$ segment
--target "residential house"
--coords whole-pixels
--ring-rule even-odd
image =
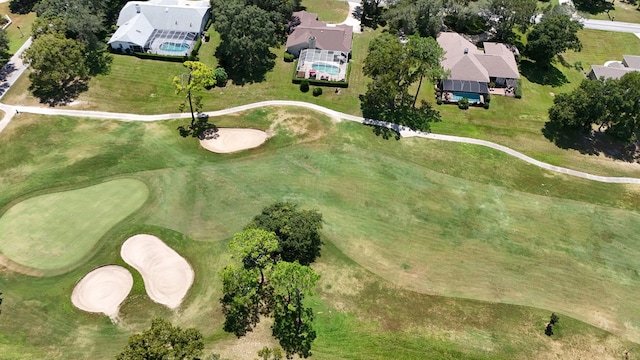
[[[479,49],[472,43],[459,34],[451,32],[443,32],[438,35],[437,41],[445,52],[445,57],[441,64],[451,74],[439,85],[445,96],[444,101],[456,101],[464,97],[468,98],[470,102],[482,102],[482,96],[491,92],[508,95],[512,94],[520,76],[516,60],[517,49],[501,43],[483,42],[484,49]],[[494,88],[499,88],[496,92]]]
[[[627,73],[635,71],[640,71],[640,56],[630,55],[623,55],[623,59],[621,62],[617,61],[613,61],[607,62],[604,66],[596,65],[591,65],[591,70],[588,75],[588,78],[594,80],[602,78],[607,78],[618,79]]]
[[[336,25],[318,21],[317,14],[301,11],[293,13],[292,20],[288,23],[289,33],[286,44],[287,52],[299,58],[296,70],[296,77],[317,80],[336,82],[346,82],[348,73],[348,62],[350,58],[352,46],[353,28],[349,25]]]
[[[188,55],[193,48],[198,37],[202,36],[210,16],[210,2],[206,0],[151,0],[147,1],[133,1],[127,2],[120,12],[117,24],[118,28],[107,43],[113,50],[127,53],[142,52],[166,55]]]
[[[298,57],[302,50],[307,49],[315,49],[339,51],[349,58],[351,53],[353,33],[353,28],[349,25],[339,25],[329,24],[318,20],[316,14],[303,11],[293,12],[292,20],[289,24],[289,33],[286,44],[286,51]]]

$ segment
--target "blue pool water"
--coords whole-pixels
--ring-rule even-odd
[[[480,102],[480,94],[475,93],[461,92],[454,92],[453,95],[453,99],[457,101],[459,101],[463,99],[463,98],[467,98],[470,103],[479,102]]]
[[[164,51],[173,52],[184,52],[189,49],[189,45],[185,43],[180,43],[167,42],[160,44],[159,48]]]
[[[322,63],[312,63],[312,68],[318,71],[330,74],[331,75],[337,75],[341,72],[340,71],[339,67]]]

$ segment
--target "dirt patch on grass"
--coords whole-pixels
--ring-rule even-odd
[[[267,131],[270,137],[274,135],[279,131],[284,131],[287,135],[298,138],[298,143],[315,141],[323,137],[327,134],[327,126],[319,126],[316,116],[298,113],[294,115],[290,110],[280,109],[271,115],[272,124]]]
[[[224,358],[239,360],[252,360],[257,358],[257,352],[266,346],[273,348],[279,346],[276,340],[272,337],[271,326],[273,322],[272,319],[266,318],[262,318],[259,324],[255,327],[253,331],[241,338],[234,338],[219,342],[216,346],[214,352],[219,353],[223,359]]]

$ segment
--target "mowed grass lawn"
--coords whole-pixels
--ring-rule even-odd
[[[640,23],[640,10],[637,5],[630,4],[619,0],[613,0],[614,5],[614,9],[609,11],[608,16],[606,12],[595,14],[589,14],[581,13],[581,15],[586,15],[589,19],[608,20],[612,20],[621,22]]]
[[[341,0],[326,0],[322,1],[314,0],[302,0],[301,5],[307,12],[316,13],[319,20],[332,23],[340,23],[344,21],[348,15],[349,7],[347,1]]]
[[[119,179],[84,188],[47,194],[30,198],[15,204],[0,217],[0,252],[11,260],[19,264],[41,270],[60,270],[77,263],[87,256],[96,245],[102,236],[116,224],[127,217],[144,203],[148,196],[148,189],[143,182],[133,179]]]
[[[184,72],[185,68],[179,63],[139,59],[132,56],[114,55],[110,74],[94,77],[90,82],[88,91],[80,95],[78,99],[66,108],[145,114],[176,113],[184,98],[175,94],[172,83],[173,77]],[[366,56],[369,41],[381,31],[371,31],[355,36],[351,61],[350,86],[336,93],[332,87],[325,88],[322,96],[314,97],[311,92],[303,93],[299,90],[299,86],[291,83],[296,62],[287,63],[283,61],[284,46],[271,50],[277,56],[274,69],[266,74],[265,81],[251,84],[235,85],[230,81],[226,87],[217,87],[203,93],[203,102],[204,110],[217,110],[264,100],[297,100],[315,103],[351,114],[360,114],[360,105],[358,95],[364,92],[366,81],[362,73],[363,61]],[[22,76],[3,98],[6,103],[37,106],[42,104],[28,92],[30,82],[27,76]],[[202,45],[199,55],[200,60],[210,66],[215,67],[218,62],[213,55],[219,42],[219,35],[211,28],[211,41]]]
[[[9,53],[12,54],[16,52],[24,43],[31,34],[32,31],[31,26],[36,17],[35,11],[27,14],[14,14],[9,11],[9,2],[4,2],[0,4],[0,15],[8,14],[11,19],[12,23],[6,30],[10,42],[9,45]]]
[[[398,358],[539,359],[549,353],[611,360],[633,345],[622,339],[640,340],[638,246],[640,188],[633,186],[597,183],[547,172],[486,148],[414,139],[386,141],[374,136],[369,128],[353,123],[332,123],[328,118],[292,109],[268,109],[217,119],[217,125],[273,129],[278,133],[261,148],[239,154],[217,155],[201,149],[196,140],[179,138],[175,130],[180,122],[134,123],[39,117],[21,113],[0,136],[1,209],[8,209],[14,200],[33,193],[58,192],[60,187],[82,187],[124,176],[141,180],[150,187],[150,199],[142,209],[113,227],[82,264],[59,276],[35,278],[7,272],[0,280],[4,294],[3,326],[11,330],[0,336],[0,349],[10,357],[39,358],[111,357],[123,346],[129,333],[147,326],[152,316],[164,316],[183,326],[196,326],[205,332],[208,348],[238,359],[249,344],[221,332],[219,270],[228,262],[227,243],[261,208],[275,201],[288,200],[321,211],[324,217],[325,250],[316,268],[323,277],[317,297],[310,299],[318,315],[318,340],[314,349],[319,358]],[[112,325],[105,317],[83,313],[70,305],[69,296],[74,284],[91,269],[104,264],[124,264],[118,255],[120,245],[129,235],[142,232],[156,234],[191,262],[196,272],[196,281],[179,313],[174,314],[147,299],[139,276],[121,311],[121,325]],[[562,326],[556,339],[543,336],[543,326],[552,310],[561,314]],[[571,316],[621,335],[621,339],[576,321]],[[271,344],[268,335],[252,337],[251,344]],[[471,299],[442,298],[433,294]],[[540,309],[504,304],[530,305]]]

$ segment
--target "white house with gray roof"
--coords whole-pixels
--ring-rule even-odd
[[[125,4],[120,12],[117,24],[118,28],[108,42],[113,50],[125,52],[142,52],[166,55],[189,55],[198,37],[202,35],[210,15],[210,2],[206,0],[150,0],[148,1],[131,1]]]
[[[513,87],[520,77],[513,49],[502,43],[483,42],[484,49],[479,49],[472,43],[459,34],[452,32],[441,32],[436,39],[445,52],[444,59],[441,63],[444,69],[450,71],[448,78],[443,82],[444,90],[484,94],[489,93],[488,84],[493,83],[498,87]]]
[[[590,79],[594,80],[602,78],[607,78],[618,79],[629,72],[640,71],[640,56],[632,55],[623,55],[623,59],[621,62],[617,61],[612,61],[607,63],[603,66],[597,65],[592,65],[590,73],[587,75]]]

